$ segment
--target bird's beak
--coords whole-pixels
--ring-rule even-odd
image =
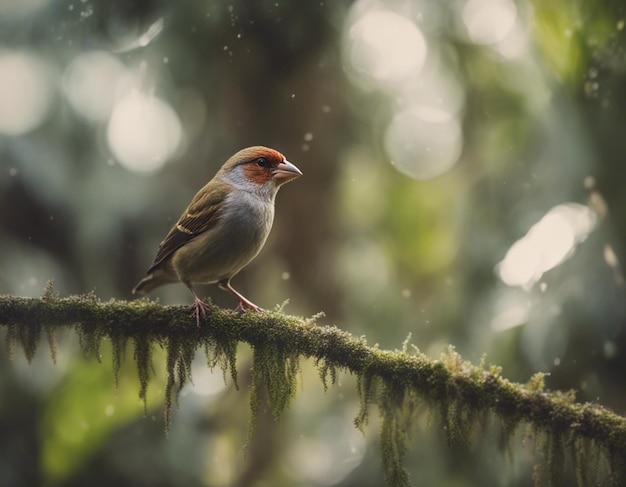
[[[303,174],[295,165],[284,159],[283,161],[275,167],[272,171],[272,177],[282,183],[289,181],[298,177]]]

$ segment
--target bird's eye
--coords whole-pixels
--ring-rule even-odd
[[[256,161],[257,166],[262,167],[262,168],[267,167],[267,159],[263,158],[258,158]]]

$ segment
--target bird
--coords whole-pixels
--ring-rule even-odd
[[[191,202],[160,244],[146,276],[131,290],[134,295],[143,295],[163,285],[180,282],[186,286],[193,295],[192,313],[198,325],[212,307],[199,298],[193,286],[197,284],[209,284],[218,283],[218,287],[235,295],[239,301],[237,308],[240,312],[250,310],[258,312],[264,311],[233,288],[230,282],[233,277],[256,257],[264,245],[272,227],[274,216],[274,203],[277,192],[282,185],[303,175],[301,171],[278,151],[264,146],[252,146],[241,150],[228,159],[210,181],[196,193]]]

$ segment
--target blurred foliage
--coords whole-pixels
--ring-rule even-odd
[[[0,294],[36,296],[51,277],[62,295],[93,290],[100,298],[129,298],[132,286],[142,277],[160,240],[193,194],[238,148],[259,143],[278,148],[305,173],[280,193],[272,237],[258,258],[235,279],[238,289],[266,308],[289,299],[286,312],[308,315],[324,310],[326,319],[385,348],[396,349],[409,334],[425,354],[436,358],[450,343],[474,363],[485,353],[511,380],[522,381],[543,371],[547,389],[575,390],[579,401],[597,401],[622,414],[626,413],[624,261],[626,200],[624,189],[626,136],[626,6],[618,0],[533,2],[500,0],[436,3],[417,0],[320,2],[163,2],[155,0],[0,0]],[[303,390],[278,426],[261,414],[253,442],[244,457],[248,417],[246,389],[232,391],[194,362],[195,382],[184,387],[168,439],[124,384],[137,380],[123,371],[117,393],[107,367],[82,361],[73,338],[60,337],[56,365],[40,350],[29,366],[18,353],[10,364],[5,350],[0,350],[0,484],[19,486],[45,483],[63,485],[381,485],[383,478],[376,436],[355,436],[341,426],[358,412],[359,396],[348,387],[323,394],[308,382],[318,372],[302,366]],[[431,427],[425,411],[407,453],[408,474],[415,485],[528,485],[532,476],[532,455],[520,439],[511,440],[512,460],[497,453],[494,443],[469,452],[446,447],[443,433]],[[573,202],[590,208],[597,217],[589,233],[576,233],[566,255],[529,286],[506,285],[498,269],[510,249],[554,207]],[[122,126],[123,147],[109,137],[113,116],[130,91],[160,103],[150,105],[154,118]],[[184,286],[172,286],[155,293],[165,304],[190,302]],[[393,12],[376,18],[382,37],[355,27],[368,13]],[[133,169],[124,158],[130,148],[154,165],[152,170]],[[439,159],[449,165],[424,181],[425,162]],[[211,287],[202,290],[220,305],[234,306],[229,296]],[[251,361],[239,350],[239,373],[245,385]],[[384,43],[405,34],[416,42],[391,48]],[[166,389],[165,377],[158,376],[148,393]],[[88,69],[80,71],[75,63],[82,58]],[[564,240],[561,225],[553,243]]]
[[[42,421],[40,435],[42,442],[42,465],[44,476],[54,483],[60,483],[69,476],[100,448],[104,440],[109,436],[111,431],[125,424],[144,413],[144,405],[137,393],[137,378],[136,367],[133,361],[128,361],[120,372],[117,387],[112,383],[110,370],[92,358],[91,360],[74,359],[68,364],[64,375],[45,401],[45,408],[42,412]],[[153,408],[162,402],[163,394],[153,389],[145,400]],[[105,356],[111,356],[111,346],[103,346],[101,352]]]

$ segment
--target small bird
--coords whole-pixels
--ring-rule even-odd
[[[232,156],[217,173],[193,198],[189,205],[161,243],[146,277],[140,281],[133,290],[133,294],[145,294],[160,286],[181,281],[191,292],[194,298],[193,311],[198,325],[210,307],[200,299],[193,288],[194,284],[218,283],[219,287],[234,294],[239,299],[238,310],[253,310],[259,312],[263,310],[234,289],[229,281],[260,252],[270,232],[274,216],[274,203],[276,194],[281,185],[302,175],[301,171],[278,151],[262,146],[254,146],[243,149]]]

